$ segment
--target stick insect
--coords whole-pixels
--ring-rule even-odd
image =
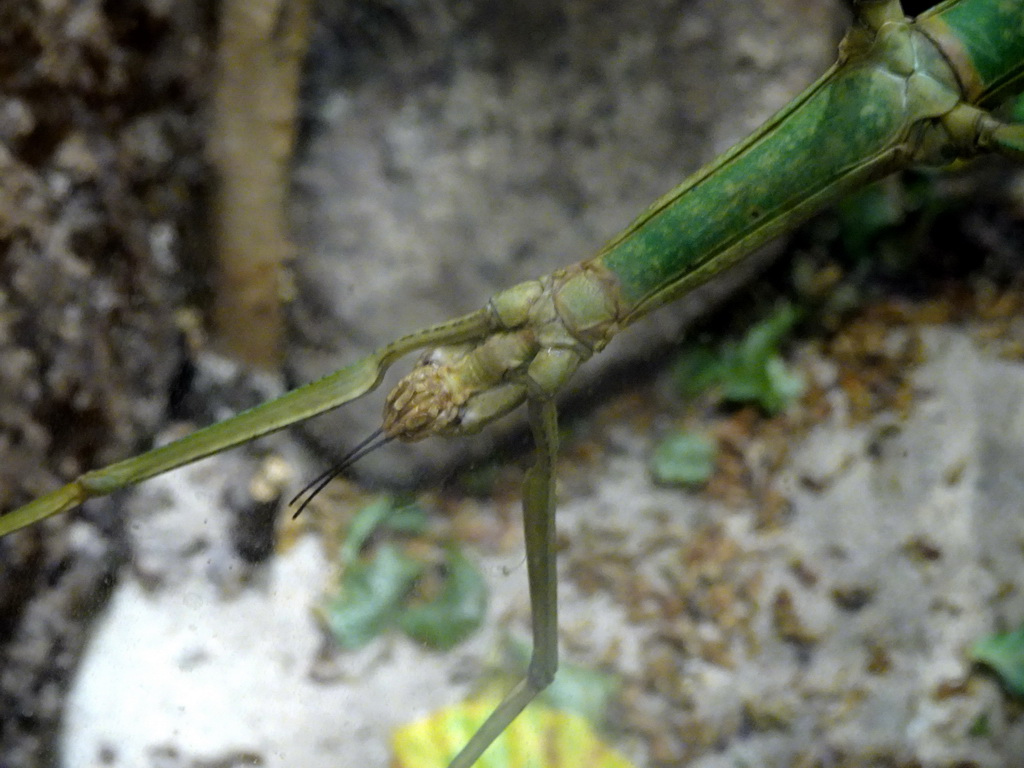
[[[415,441],[434,435],[457,437],[476,432],[525,403],[535,442],[535,458],[522,487],[533,646],[529,670],[451,763],[451,768],[469,768],[554,676],[557,664],[554,462],[558,450],[556,396],[579,366],[640,317],[684,295],[846,193],[900,169],[919,164],[941,165],[986,152],[1024,159],[1024,126],[1002,123],[987,109],[1024,88],[1024,3],[1017,0],[947,0],[913,20],[905,17],[899,0],[859,0],[855,25],[842,42],[838,63],[752,135],[662,197],[594,257],[498,293],[480,310],[409,334],[325,378],[171,444],[81,476],[70,483],[0,518],[1,536],[101,496],[280,429],[355,400],[378,387],[387,369],[401,357],[424,348],[429,350],[388,396],[379,440]],[[315,493],[330,474],[310,486]]]

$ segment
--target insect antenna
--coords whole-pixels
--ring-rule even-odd
[[[383,429],[379,428],[358,444],[337,463],[317,476],[299,491],[289,502],[289,506],[296,504],[305,495],[306,497],[300,504],[292,516],[293,520],[297,518],[314,498],[328,485],[330,481],[353,465],[362,458],[391,441],[392,437],[384,435]]]

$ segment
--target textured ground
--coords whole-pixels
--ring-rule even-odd
[[[1007,766],[1024,750],[1024,723],[993,681],[972,671],[964,651],[978,636],[1019,623],[1024,605],[1018,586],[1024,525],[1020,507],[1024,459],[1024,364],[1001,359],[968,328],[892,329],[885,342],[894,351],[920,337],[923,363],[907,381],[914,397],[905,417],[890,409],[849,427],[851,404],[838,366],[807,345],[795,355],[820,392],[789,416],[796,424],[813,408],[828,407],[789,447],[789,456],[774,470],[778,436],[770,428],[734,437],[750,480],[738,503],[723,503],[714,487],[695,493],[654,487],[645,468],[654,437],[676,418],[657,406],[659,388],[621,397],[576,425],[562,464],[559,521],[563,643],[573,661],[611,667],[623,684],[614,724],[620,746],[641,765],[740,766]],[[479,665],[493,658],[498,625],[525,628],[525,574],[512,501],[503,493],[498,504],[444,497],[459,526],[474,515],[478,557],[493,592],[487,628],[450,654],[431,654],[390,636],[355,654],[326,654],[311,608],[331,571],[317,540],[307,534],[243,585],[231,576],[238,563],[226,555],[219,488],[241,460],[228,458],[150,484],[134,501],[136,564],[117,589],[74,688],[64,738],[66,767],[86,765],[104,755],[107,765],[224,765],[385,766],[390,729],[464,695]],[[759,504],[741,501],[752,488]]]

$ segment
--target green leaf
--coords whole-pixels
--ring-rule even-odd
[[[633,768],[633,764],[606,743],[583,717],[573,713],[558,711],[548,706],[535,702],[514,719],[475,764],[474,768]],[[484,696],[436,711],[427,717],[396,729],[392,741],[395,768],[445,768],[498,705],[501,696]]]
[[[719,386],[724,400],[740,403],[754,403],[769,414],[779,413],[796,401],[804,391],[805,384],[801,375],[787,367],[778,350],[799,319],[800,313],[791,303],[785,303],[768,317],[754,325],[739,342],[724,343],[716,350],[708,346],[696,347],[683,354],[674,368],[673,376],[680,391],[684,396],[691,396],[713,386]]]
[[[651,461],[651,470],[656,481],[665,484],[693,486],[704,484],[714,472],[717,447],[712,438],[694,433],[680,432],[665,439],[657,446]]]
[[[361,509],[353,519],[345,539],[340,548],[339,559],[342,564],[347,564],[355,561],[364,544],[392,510],[394,505],[390,496],[382,496]]]
[[[557,710],[579,714],[592,723],[601,723],[605,720],[610,702],[617,689],[617,681],[607,674],[577,665],[563,664],[552,685],[543,693],[544,700]]]
[[[727,354],[723,382],[723,394],[726,399],[737,402],[753,402],[769,413],[778,413],[794,402],[803,392],[803,378],[797,373],[789,370],[779,354],[779,348],[794,326],[799,318],[799,312],[792,304],[786,303],[770,316],[754,325],[731,354]]]
[[[1003,634],[994,634],[980,640],[970,649],[969,656],[976,662],[992,669],[1009,692],[1018,697],[1024,697],[1024,624],[1015,631]]]
[[[448,650],[465,639],[480,626],[486,614],[487,592],[483,578],[476,567],[457,549],[452,548],[447,552],[446,563],[447,577],[444,588],[436,599],[428,603],[407,608],[399,617],[399,624],[403,631],[412,638],[435,650]]]
[[[352,562],[346,567],[338,595],[325,603],[320,614],[339,645],[350,650],[361,647],[397,621],[410,588],[423,569],[422,564],[404,554],[392,544],[388,543],[381,546],[372,560]]]
[[[425,534],[429,528],[429,516],[425,509],[417,503],[411,501],[406,503],[396,500],[393,503],[393,510],[383,522],[382,526],[397,533],[413,536]]]
[[[391,530],[412,535],[421,534],[426,530],[428,521],[426,512],[416,503],[402,503],[390,495],[383,495],[361,509],[353,519],[339,553],[340,563],[345,564],[355,561],[366,542],[378,528],[385,527]]]
[[[541,693],[539,699],[557,710],[581,715],[589,722],[599,726],[606,721],[610,704],[618,689],[618,682],[613,675],[564,661],[559,667],[558,673],[551,685]],[[503,649],[508,658],[508,666],[516,670],[517,674],[524,674],[528,666],[530,657],[530,644],[508,638]]]
[[[724,383],[723,392],[725,399],[735,402],[753,402],[769,415],[783,412],[801,396],[805,388],[805,382],[800,373],[790,369],[782,358],[776,355],[772,355],[758,362],[758,365],[736,370]]]
[[[449,551],[447,558],[448,578],[440,596],[429,604],[409,607],[409,594],[415,581],[423,572],[425,566],[390,543],[377,546],[371,555],[360,555],[370,537],[380,528],[407,535],[421,534],[427,529],[427,513],[416,503],[405,503],[391,496],[382,496],[363,508],[353,520],[339,554],[344,570],[336,596],[327,598],[317,611],[341,647],[352,649],[362,646],[378,634],[397,624],[416,639],[433,648],[447,649],[458,643],[480,625],[486,605],[486,589],[481,576],[463,556],[454,550]]]

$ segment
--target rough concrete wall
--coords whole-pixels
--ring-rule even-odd
[[[334,17],[321,15],[319,38],[310,59],[311,94],[306,140],[295,176],[293,219],[300,248],[290,365],[295,381],[310,381],[411,330],[478,308],[497,290],[586,257],[688,173],[748,133],[832,62],[844,12],[840,4],[813,0],[755,0],[725,3],[705,0],[641,3],[523,0],[519,2],[379,3],[332,6]],[[647,353],[678,333],[679,315],[661,313],[587,365],[576,378],[583,387],[603,369]],[[362,462],[359,469],[399,483],[417,483],[423,469],[451,462],[453,452],[465,452],[467,441],[432,444],[428,452],[401,453],[409,461],[397,462],[390,448]],[[339,452],[380,425],[377,404],[344,409],[337,417],[320,418],[307,427],[322,447]]]
[[[212,10],[210,2],[61,0],[49,3],[0,3],[0,509],[8,509],[74,475],[135,451],[164,419],[170,383],[181,363],[180,335],[173,313],[185,290],[181,260],[201,235],[203,185],[201,98],[207,86]],[[82,626],[114,573],[118,524],[110,505],[95,505],[88,518],[65,518],[0,541],[0,765],[48,765],[62,696],[83,642]]]

